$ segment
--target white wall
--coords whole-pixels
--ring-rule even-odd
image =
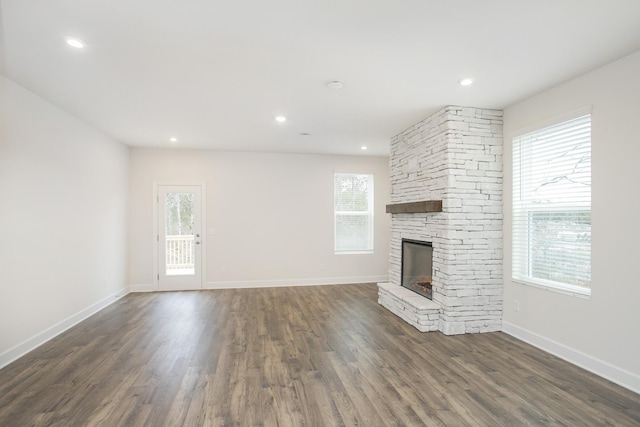
[[[126,290],[126,214],[128,170],[128,149],[0,75],[0,367],[112,301]]]
[[[129,282],[133,290],[151,289],[153,269],[153,182],[206,182],[207,229],[216,233],[206,235],[206,287],[241,286],[268,284],[303,284],[385,280],[388,275],[389,237],[390,218],[385,212],[385,206],[389,201],[389,176],[388,157],[372,157],[251,153],[169,149],[131,149],[130,163]],[[375,254],[335,255],[333,251],[333,172],[374,173],[375,231]]]
[[[640,51],[629,56],[505,109],[504,120],[505,152],[505,224],[504,235],[505,297],[504,330],[532,342],[630,388],[640,392],[640,274],[640,174]],[[510,141],[516,131],[588,106],[592,107],[592,294],[588,300],[511,282],[511,157],[512,153]],[[519,301],[520,311],[514,312],[513,300]]]

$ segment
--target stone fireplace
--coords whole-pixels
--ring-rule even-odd
[[[390,161],[391,185],[391,204],[386,208],[392,217],[389,283],[379,283],[379,303],[423,332],[440,330],[447,335],[501,330],[502,312],[502,111],[465,107],[449,106],[440,110],[426,119],[392,138]],[[403,240],[407,241],[430,242],[432,250],[431,300],[402,286],[403,270],[402,250]]]

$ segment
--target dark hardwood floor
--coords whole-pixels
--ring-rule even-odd
[[[0,426],[287,426],[517,426],[521,425],[612,426],[640,426],[640,396],[502,333],[446,336],[436,332],[422,334],[377,304],[376,285],[355,285],[131,294],[0,371]]]

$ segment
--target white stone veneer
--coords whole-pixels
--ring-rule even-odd
[[[443,200],[443,213],[392,214],[390,265],[390,285],[400,286],[401,268],[401,238],[433,242],[433,302],[440,306],[437,330],[449,335],[467,333],[496,331],[501,329],[502,301],[502,111],[465,107],[448,106],[391,139],[390,161],[391,204],[427,200]],[[395,289],[380,283],[379,302],[396,314],[418,327],[402,313],[416,309],[413,304],[398,305],[405,288]],[[417,329],[434,330],[435,319],[430,311],[430,325]]]

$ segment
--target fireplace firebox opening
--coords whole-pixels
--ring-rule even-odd
[[[428,242],[406,239],[402,239],[402,243],[401,262],[402,266],[401,271],[401,285],[429,299],[432,299],[432,255],[433,257],[432,243]]]

